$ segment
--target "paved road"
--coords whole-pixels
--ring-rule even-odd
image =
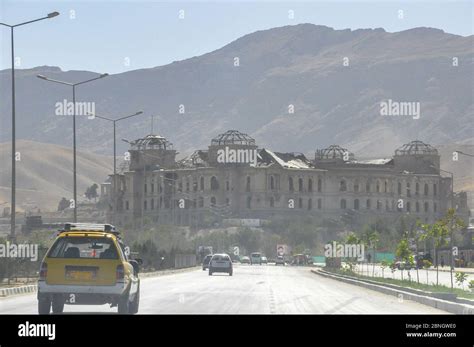
[[[311,273],[308,268],[268,265],[257,266],[243,265],[235,265],[233,277],[223,274],[208,276],[207,271],[197,270],[157,277],[143,279],[139,314],[194,314],[276,314],[293,313],[342,314],[386,314],[426,314],[447,313],[431,307],[408,301],[399,302],[398,298],[319,276]],[[38,312],[35,294],[28,294],[15,297],[0,299],[0,313],[19,314],[34,314]],[[108,305],[96,306],[71,306],[65,305],[65,312],[92,312],[115,313],[117,308],[110,309]]]
[[[423,269],[419,269],[418,271],[420,283],[427,284],[436,284],[436,271],[432,269],[427,271]],[[450,272],[442,271],[438,271],[438,283],[450,287],[451,285],[451,281]],[[389,268],[385,268],[383,272],[383,277],[388,278],[401,279],[402,273],[400,270],[396,270],[393,274]],[[468,284],[470,280],[474,280],[474,274],[468,273],[467,279],[463,286],[455,282],[454,272],[453,274],[453,283],[454,287],[466,290],[468,289]],[[359,267],[358,271],[360,274],[372,276],[373,272],[373,268],[372,264],[369,264],[367,273],[367,265],[364,264],[362,267]],[[375,268],[375,277],[382,277],[382,271],[381,267],[376,265]],[[411,276],[411,281],[417,281],[417,275],[416,270],[413,269],[409,271]],[[403,279],[408,280],[408,271],[404,269],[403,274]],[[457,270],[462,271],[462,268]]]

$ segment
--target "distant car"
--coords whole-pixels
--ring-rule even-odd
[[[252,253],[251,254],[250,259],[250,263],[251,265],[256,264],[262,265],[261,254],[262,253],[256,252]]]
[[[267,257],[263,256],[261,258],[261,263],[267,264],[268,262],[268,261]]]
[[[241,259],[241,263],[244,264],[250,264],[250,258],[247,256],[243,256]]]
[[[207,254],[203,260],[202,266],[202,270],[204,271],[209,268],[209,264],[211,260],[212,256],[212,254],[209,254],[208,256]]]
[[[419,254],[414,256],[414,260],[417,268],[420,269],[421,269],[427,266],[426,265],[425,261],[432,264],[433,262],[433,260],[430,254],[431,253],[427,253],[421,252]]]
[[[306,263],[307,259],[305,255],[301,254],[297,254],[293,256],[293,260],[291,264],[294,265],[299,266],[306,265]]]
[[[283,266],[285,265],[285,261],[283,256],[279,255],[279,257],[278,255],[275,261],[275,265],[283,265]]]
[[[410,270],[415,267],[411,264],[408,262],[398,261],[393,264],[393,267],[399,270]]]
[[[232,261],[229,255],[227,254],[214,254],[211,259],[209,265],[209,276],[212,276],[213,273],[218,272],[225,272],[229,274],[229,276],[233,276],[233,266]]]

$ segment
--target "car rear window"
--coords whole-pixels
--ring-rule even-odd
[[[254,257],[260,257],[261,256],[260,253],[252,253],[251,256]]]
[[[88,259],[119,259],[119,255],[116,246],[110,238],[100,237],[62,237],[56,241],[48,254],[48,258],[58,258],[79,259],[83,258]]]
[[[212,258],[213,261],[218,261],[229,260],[231,259],[227,256],[223,256],[217,255]]]

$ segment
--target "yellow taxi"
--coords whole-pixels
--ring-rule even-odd
[[[114,226],[107,224],[73,223],[66,223],[64,229],[60,231],[55,241],[46,254],[41,265],[37,292],[39,314],[49,314],[52,308],[52,313],[62,313],[65,305],[98,305],[109,304],[113,307],[117,307],[120,314],[133,314],[138,312],[140,293],[139,267],[141,263],[140,259],[133,260],[129,258],[130,250],[123,242]]]

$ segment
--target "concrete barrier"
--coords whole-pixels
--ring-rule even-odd
[[[196,266],[197,261],[196,260],[196,255],[192,254],[178,254],[176,255],[175,256],[175,269],[179,269],[183,268],[192,267]]]
[[[29,293],[33,293],[37,292],[37,285],[24,285],[26,286],[22,286],[5,288],[0,289],[0,297],[4,297]]]
[[[404,300],[414,301],[429,306],[451,313],[458,314],[474,314],[474,305],[468,305],[470,304],[452,302],[432,297],[425,295],[417,294],[411,291],[407,291],[406,288],[400,289],[396,289],[392,287],[385,286],[384,284],[377,284],[369,283],[364,280],[351,278],[348,276],[344,276],[327,272],[323,270],[310,270],[315,274],[328,278],[359,286],[389,295],[400,297]]]
[[[150,272],[143,272],[139,274],[140,278],[156,277],[161,276],[171,275],[179,273],[182,273],[199,269],[201,267],[195,266],[191,267],[189,267],[178,269],[169,269],[156,271]]]

